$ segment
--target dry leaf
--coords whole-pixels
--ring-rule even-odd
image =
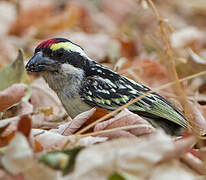
[[[16,133],[15,137],[12,140],[9,145],[6,153],[2,158],[2,163],[4,167],[7,170],[14,175],[16,175],[24,171],[29,168],[31,168],[27,165],[29,165],[28,161],[32,161],[33,155],[32,151],[28,143],[26,138],[20,133]],[[21,164],[21,166],[18,165]]]
[[[60,131],[57,131],[61,134],[66,136],[71,135],[75,132],[80,128],[81,128],[86,121],[95,113],[96,109],[94,108],[88,111],[86,111],[78,115],[70,122],[64,125],[60,126]]]
[[[34,110],[34,112],[41,112],[42,109],[51,109],[52,107],[52,114],[49,113],[48,116],[43,115],[42,113],[33,115],[32,119],[38,120],[36,121],[32,121],[36,124],[40,124],[44,121],[53,121],[59,118],[61,118],[60,119],[64,117],[66,113],[64,108],[63,108],[62,104],[54,91],[51,90],[43,79],[44,78],[39,78],[32,83],[31,88],[32,93],[31,95],[30,102],[33,106]],[[36,125],[35,127],[40,127]],[[41,117],[40,119],[38,118]]]
[[[3,91],[0,92],[0,112],[3,112],[4,111],[11,106],[16,103],[22,100],[20,99],[25,96],[26,90],[27,89],[26,85],[22,84],[15,84],[11,86]]]
[[[194,118],[192,122],[191,122],[194,129],[195,130],[199,130],[200,135],[203,134],[205,134],[206,132],[206,121],[202,113],[197,104],[191,103],[193,102],[188,101],[188,105],[189,105],[191,110],[193,111],[191,112]]]
[[[27,141],[26,137],[22,135],[22,134],[18,132],[13,139],[9,145],[6,153],[2,158],[2,163],[4,167],[8,171],[12,174],[15,175],[21,173],[22,173],[25,178],[25,179],[34,180],[38,179],[51,180],[56,180],[58,175],[58,172],[51,169],[40,163],[35,160],[34,159],[32,150]]]
[[[168,71],[164,66],[157,62],[152,60],[146,59],[138,59],[140,60],[128,61],[122,65],[124,66],[122,66],[119,70],[119,74],[120,73],[134,80],[147,85],[153,88],[158,87],[161,85],[171,82],[170,81],[168,74]],[[163,90],[166,91],[173,92],[172,88],[167,88]]]
[[[175,141],[174,144],[175,148],[172,150],[174,151],[168,152],[163,159],[163,161],[181,157],[185,152],[190,151],[197,142],[197,140],[195,136],[191,136],[191,135],[188,137],[180,138]]]
[[[46,118],[44,114],[42,113],[37,113],[39,114],[34,114],[30,117],[32,117],[32,127],[34,128],[38,128],[42,127],[44,123]]]
[[[177,179],[186,180],[203,180],[203,178],[202,178],[197,174],[183,164],[178,161],[173,160],[173,161],[168,162],[155,167],[149,174],[149,180],[173,180]]]
[[[41,145],[45,151],[49,151],[55,149],[62,149],[67,143],[68,147],[79,146],[88,146],[97,143],[105,142],[108,139],[104,137],[90,137],[92,136],[82,138],[78,138],[75,136],[64,136],[54,132],[50,131],[43,130],[37,129],[32,129],[32,136],[34,137],[34,141],[37,140]]]
[[[23,115],[18,122],[18,126],[17,130],[23,134],[24,136],[28,138],[30,134],[32,124],[32,120],[31,120],[30,116],[26,115]]]
[[[202,38],[204,38],[204,33],[196,28],[197,27],[184,27],[184,28],[174,32],[171,36],[171,43],[173,47],[179,49],[177,48],[182,48],[187,46],[193,42],[196,41],[201,41]]]
[[[74,171],[69,175],[68,175],[66,179],[79,180],[84,180],[99,179],[106,180],[113,172],[120,171],[124,171],[130,174],[135,175],[140,178],[147,177],[148,173],[153,169],[155,164],[159,162],[164,156],[167,152],[173,150],[174,146],[171,138],[163,133],[162,131],[158,131],[158,132],[146,138],[139,139],[135,138],[131,138],[129,141],[125,138],[111,141],[104,143],[92,146],[85,149],[80,152],[76,160]]]
[[[106,142],[108,139],[107,137],[100,137],[86,136],[88,137],[80,138],[76,145],[83,146],[89,146],[94,144]]]
[[[206,167],[204,162],[192,154],[190,153],[186,153],[182,158],[183,161],[187,164],[194,170],[198,172],[198,173],[202,175],[206,175]]]
[[[107,0],[103,0],[101,5],[102,11],[110,17],[115,22],[119,25],[126,21],[130,16],[131,16],[132,12],[136,12],[138,10],[138,6],[137,6],[135,1],[131,0],[112,0],[114,1]]]
[[[22,174],[21,174],[14,176],[8,173],[6,170],[0,169],[0,180],[25,180],[25,179]]]
[[[14,42],[7,37],[5,36],[0,38],[0,69],[1,69],[7,65],[9,63],[15,59],[17,55],[16,49],[13,44],[13,43]]]
[[[39,19],[41,19],[41,23],[42,22],[46,21],[49,17],[52,9],[53,7],[52,5],[46,6],[35,6],[26,10],[22,11],[18,16],[14,22],[11,26],[10,29],[9,34],[20,36],[24,35],[28,30],[29,27],[39,24]]]
[[[51,90],[48,85],[43,79],[44,78],[38,78],[40,79],[36,79],[31,85],[32,90],[32,94],[30,99],[31,105],[32,103],[34,107],[34,111],[38,111],[38,109],[42,109],[47,107],[53,107],[53,113],[58,115],[59,114],[64,113],[62,112],[66,112],[65,111],[60,101],[55,92]]]
[[[127,132],[120,131],[120,133],[119,137],[123,137],[125,134],[125,137],[128,137],[130,133],[132,138],[134,136],[132,135],[138,136],[151,133],[155,131],[155,129],[145,120],[141,117],[136,114],[133,113],[126,109],[124,109],[117,115],[113,118],[103,122],[99,123],[95,126],[94,131],[99,131],[107,129],[111,129],[114,128],[127,126],[132,125],[139,125],[137,124],[146,125],[143,127],[144,126],[140,126],[140,128],[132,129],[128,129]],[[110,133],[105,133],[100,135],[106,136],[112,138],[114,135],[115,139],[118,135],[118,132],[114,132]],[[124,131],[126,131],[125,129]]]
[[[16,114],[20,116],[23,115],[27,115],[33,113],[33,105],[27,101],[23,101],[17,108],[17,110]]]
[[[47,107],[49,108],[44,108],[40,109],[40,113],[41,112],[46,116],[52,115],[53,113],[53,108],[51,107]]]
[[[201,57],[190,48],[189,47],[188,52],[190,55],[193,61],[196,63],[205,65],[206,64],[206,60],[205,59]]]
[[[71,41],[75,42],[76,43],[82,47],[84,49],[85,49],[86,54],[91,58],[99,62],[103,61],[106,58],[107,54],[108,46],[110,45],[111,41],[111,40],[108,35],[102,33],[96,34],[88,34],[81,32],[77,32],[75,33],[71,33],[69,36]]]
[[[4,136],[0,136],[0,147],[4,147],[8,145],[11,140],[12,140],[15,135],[16,131],[13,131],[11,132],[5,136],[4,134]]]
[[[17,124],[20,119],[20,116],[16,116],[16,117],[9,118],[1,120],[0,122],[0,126],[2,126],[2,127],[8,124],[9,124],[9,125],[3,133],[2,136],[5,137],[7,136],[14,131],[16,131],[17,127]]]
[[[34,140],[36,140],[40,143],[44,150],[48,151],[54,149],[61,149],[64,145],[64,144],[72,139],[72,137],[68,136],[64,136],[57,133],[52,132],[50,131],[38,129],[32,129],[31,133],[34,138]]]
[[[9,28],[10,24],[14,21],[16,14],[14,5],[12,5],[12,4],[5,1],[1,1],[0,4],[0,27],[1,25],[0,32],[0,36],[2,36],[6,34]]]
[[[34,149],[33,147],[34,151],[35,152],[39,152],[43,151],[43,148],[39,141],[35,140],[34,141]]]

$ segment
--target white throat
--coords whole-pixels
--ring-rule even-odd
[[[86,104],[82,101],[80,96],[79,93],[83,80],[84,76],[84,72],[80,69],[68,64],[62,64],[59,70],[59,72],[46,72],[42,74],[44,78],[49,85],[57,94],[66,110],[70,117],[74,118],[74,117],[80,113],[90,109],[92,108]]]
[[[80,69],[73,66],[65,63],[60,66],[59,72],[44,72],[43,75],[44,78],[51,88],[56,92],[58,96],[61,96],[62,93],[66,95],[70,98],[71,98],[77,94],[80,88],[84,77],[84,73],[83,70]]]

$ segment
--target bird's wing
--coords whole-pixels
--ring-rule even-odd
[[[148,91],[150,91],[150,89],[146,87],[127,78],[123,77],[115,80],[105,79],[99,76],[89,76],[84,82],[82,86],[81,93],[81,97],[83,101],[92,106],[95,106],[109,110],[114,110],[123,105],[127,103],[132,99],[134,99],[144,94]],[[165,99],[159,95],[155,93],[151,93],[142,98],[135,103],[127,107],[130,111],[138,113],[143,116],[154,117],[160,117],[168,120],[180,125],[180,126],[185,127],[187,126],[186,121],[184,117],[181,112],[174,107]]]

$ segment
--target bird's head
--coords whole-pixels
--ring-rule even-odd
[[[44,41],[37,46],[35,50],[34,56],[30,59],[26,65],[26,70],[30,72],[58,72],[62,67],[63,66],[68,66],[76,69],[77,68],[83,69],[87,66],[88,60],[89,59],[86,55],[83,49],[79,46],[66,39],[62,38],[55,38]]]

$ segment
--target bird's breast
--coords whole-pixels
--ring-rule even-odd
[[[60,73],[44,73],[43,76],[47,83],[48,83],[49,87],[53,89],[56,93],[63,105],[68,114],[71,118],[73,118],[79,114],[92,108],[88,105],[83,101],[82,101],[79,94],[79,90],[81,86],[82,79],[81,75],[76,75],[72,74],[72,75]]]
[[[81,113],[91,109],[92,107],[87,104],[83,101],[81,99],[78,95],[72,96],[74,97],[69,97],[64,93],[62,94],[58,94],[59,97],[61,101],[69,116],[72,118],[76,117],[77,115]]]

